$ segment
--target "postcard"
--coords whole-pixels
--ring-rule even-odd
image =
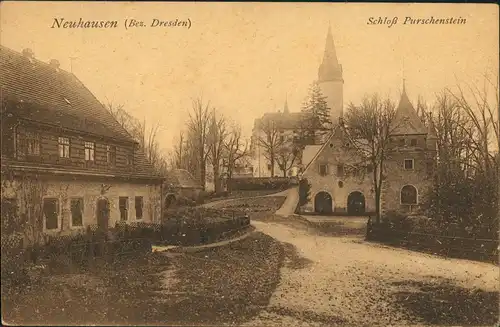
[[[494,325],[499,319],[499,220],[500,216],[499,41],[499,6],[482,4],[191,2],[43,2],[3,1],[0,14],[1,156],[2,318],[5,325],[312,326],[424,325]]]

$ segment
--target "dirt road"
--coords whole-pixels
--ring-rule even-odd
[[[288,256],[288,262],[282,270],[281,282],[272,297],[269,305],[260,315],[244,326],[271,326],[400,325],[426,323],[447,323],[481,325],[495,320],[495,307],[498,308],[499,268],[491,264],[455,259],[448,259],[402,249],[397,249],[364,242],[361,238],[317,236],[313,231],[276,223],[255,221],[254,225],[259,230],[288,245],[288,250],[297,252]],[[463,319],[461,314],[469,316]]]

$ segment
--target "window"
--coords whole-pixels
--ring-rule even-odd
[[[136,220],[139,220],[143,218],[143,197],[141,196],[136,196],[135,199],[135,204]]]
[[[106,147],[107,155],[107,163],[111,165],[115,165],[116,163],[116,147],[114,146],[109,145]]]
[[[343,181],[339,181],[338,183],[338,187],[341,188],[343,187]]]
[[[58,199],[48,198],[47,198],[43,200],[43,211],[45,222],[45,229],[48,230],[54,230],[58,229],[58,207],[59,209]]]
[[[343,176],[344,174],[344,165],[342,164],[338,164],[337,167],[337,176]]]
[[[95,143],[91,142],[85,142],[85,160],[88,161],[94,161],[95,147]]]
[[[69,138],[64,137],[60,137],[58,138],[59,150],[59,157],[62,158],[69,158],[70,156],[70,142]]]
[[[372,166],[371,164],[367,166],[367,173],[372,173],[373,171],[373,164]]]
[[[83,198],[73,198],[75,199],[71,199],[71,226],[74,227],[82,227],[83,225]]]
[[[128,166],[132,166],[133,164],[133,154],[129,153],[128,155],[127,153],[127,164]]]
[[[319,172],[321,176],[326,176],[327,174],[327,165],[325,164],[320,164],[319,167]]]
[[[401,146],[405,146],[405,139],[400,139],[399,142],[400,147]]]
[[[411,139],[410,142],[410,146],[417,146],[417,139]]]
[[[2,225],[1,223],[2,232],[6,234],[10,234],[19,231],[19,224],[17,223],[18,213],[18,208],[17,199],[13,198],[1,198],[1,214],[2,220],[1,218]]]
[[[401,204],[408,205],[413,205],[417,204],[417,190],[414,186],[410,185],[406,185],[402,187],[400,197],[401,195]]]
[[[26,135],[26,145],[27,155],[32,155],[36,156],[40,155],[40,136],[38,133],[34,132],[27,132]]]
[[[412,159],[405,159],[404,162],[404,169],[407,170],[413,170],[414,168],[414,160]]]
[[[127,221],[128,219],[128,197],[119,197],[119,201],[120,219],[122,221]]]

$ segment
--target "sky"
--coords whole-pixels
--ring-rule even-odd
[[[18,52],[31,47],[37,59],[47,62],[51,59],[59,60],[63,69],[73,72],[103,103],[121,104],[134,116],[162,126],[159,136],[163,149],[170,149],[187,119],[193,100],[200,97],[229,118],[241,124],[245,134],[250,135],[254,120],[267,112],[282,110],[286,98],[291,111],[299,111],[310,85],[317,77],[318,68],[322,58],[328,26],[331,26],[339,62],[344,66],[344,104],[360,102],[364,95],[375,93],[398,100],[404,76],[408,95],[414,103],[419,95],[430,102],[443,89],[461,83],[479,84],[484,73],[498,73],[499,26],[498,6],[479,4],[363,4],[319,3],[198,3],[36,2],[2,2],[0,12],[1,26],[0,43]],[[88,20],[118,20],[118,29],[77,29],[51,28],[55,18],[69,21]],[[414,18],[465,18],[467,22],[461,25],[402,25],[406,16]],[[191,27],[150,27],[153,19],[165,21],[189,20]],[[398,23],[392,26],[368,24],[369,17],[398,18]],[[144,27],[124,28],[125,19],[143,21]]]

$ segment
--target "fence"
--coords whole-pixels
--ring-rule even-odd
[[[378,241],[415,250],[452,257],[498,263],[499,257],[499,241],[494,239],[478,238],[470,238],[457,236],[443,235],[401,230],[388,228],[388,225],[382,225],[368,224],[367,236],[367,240]]]
[[[85,234],[48,237],[41,245],[25,246],[23,237],[14,235],[2,238],[2,273],[13,274],[27,265],[51,260],[55,258],[63,257],[74,263],[88,263],[99,257],[112,258],[124,255],[151,252],[152,244],[185,245],[197,245],[215,242],[249,227],[250,219],[246,216],[234,216],[236,212],[226,213],[224,218],[204,220],[202,215],[200,219],[189,221],[184,221],[180,219],[176,219],[157,224],[142,223],[126,224],[118,223],[115,227],[104,232],[99,230],[94,226],[89,226]],[[205,209],[202,213],[213,212]]]

